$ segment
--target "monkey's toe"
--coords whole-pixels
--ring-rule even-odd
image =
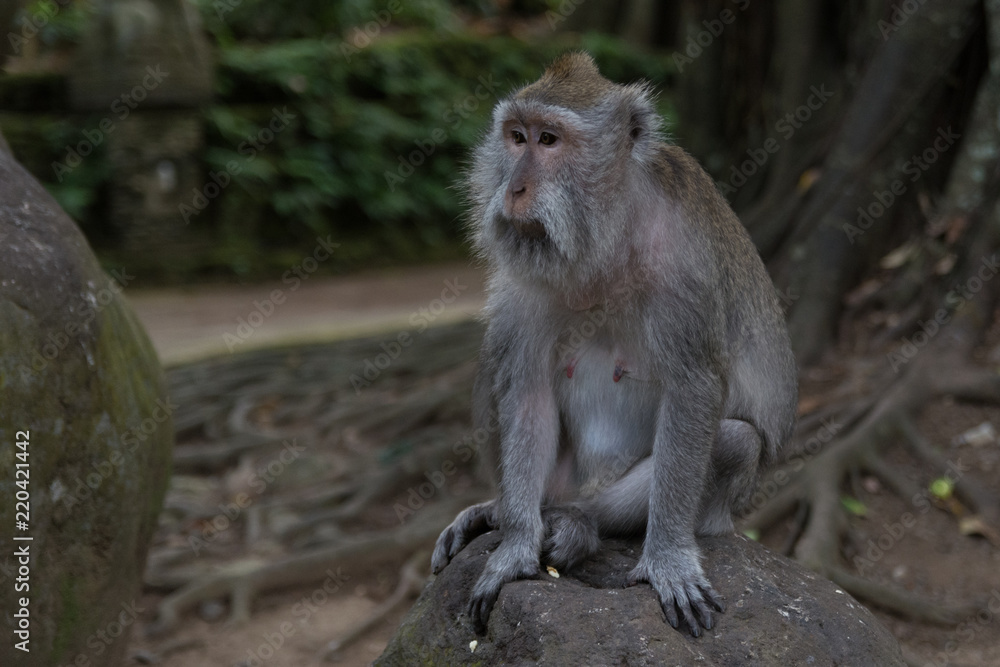
[[[462,511],[450,525],[443,530],[436,543],[432,556],[432,570],[436,575],[449,563],[451,559],[469,543],[478,536],[495,528],[494,501],[487,501],[470,507]]]
[[[569,570],[597,551],[601,545],[596,522],[580,508],[573,506],[543,507],[542,515],[545,526],[545,536],[542,547],[542,557],[544,561],[559,570]]]
[[[700,572],[700,566],[684,574],[663,569],[641,561],[626,577],[626,586],[632,586],[641,581],[649,582],[657,594],[661,608],[668,623],[675,629],[681,629],[682,624],[693,637],[701,637],[702,629],[711,630],[715,625],[715,612],[725,612],[725,606],[721,597]]]
[[[473,627],[477,635],[484,635],[486,631],[490,615],[495,604],[499,596],[500,586],[493,587],[487,590],[483,590],[477,593],[481,587],[477,586],[477,591],[474,591],[470,600],[468,608],[468,613],[473,625]]]
[[[453,531],[448,526],[439,537],[432,554],[431,564],[433,573],[438,574],[449,563],[452,556],[451,551],[452,543],[454,539]]]

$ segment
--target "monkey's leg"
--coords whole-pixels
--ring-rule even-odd
[[[748,504],[757,484],[763,441],[757,429],[748,422],[734,419],[723,419],[712,451],[711,472],[702,496],[697,534],[701,536],[725,535],[734,531],[733,514],[742,511]]]
[[[495,500],[492,500],[473,505],[460,512],[453,522],[443,530],[438,539],[432,557],[432,571],[436,574],[440,572],[458,552],[462,550],[467,544],[480,535],[496,528]]]
[[[595,519],[600,536],[627,536],[640,534],[645,528],[648,517],[649,497],[653,472],[652,457],[646,457],[634,466],[622,477],[583,504],[587,513]]]
[[[734,529],[733,513],[742,511],[748,504],[757,484],[759,464],[763,441],[757,429],[746,421],[733,419],[723,419],[712,451],[711,474],[702,496],[698,535],[705,536],[726,534]],[[651,456],[634,466],[626,475],[583,505],[586,512],[596,520],[601,536],[638,534],[645,527],[648,515],[649,494],[653,468]]]
[[[694,637],[700,636],[702,628],[711,629],[714,625],[714,611],[723,611],[722,600],[705,575],[701,563],[701,554],[695,538],[699,507],[711,469],[711,459],[721,411],[721,382],[712,372],[690,372],[673,374],[664,381],[669,390],[664,396],[658,414],[651,459],[653,467],[650,484],[648,517],[642,554],[637,565],[627,576],[627,583],[648,582],[656,592],[667,621],[677,630],[683,622]]]
[[[598,550],[601,536],[640,534],[646,525],[652,468],[651,458],[647,457],[634,466],[623,476],[588,499],[571,504],[543,507],[542,515],[546,528],[546,535],[542,550],[545,561],[558,569],[570,569]]]
[[[545,562],[559,570],[569,570],[586,558],[596,552],[600,545],[597,522],[584,508],[576,505],[557,505],[542,508],[542,518],[545,525],[545,537],[542,547],[542,557]]]

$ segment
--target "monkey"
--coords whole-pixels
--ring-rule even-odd
[[[649,83],[617,84],[603,77],[588,53],[568,53],[551,64],[539,79],[497,103],[489,128],[473,153],[466,177],[472,245],[487,267],[486,329],[473,390],[473,422],[490,434],[481,454],[496,478],[496,498],[464,509],[438,538],[431,560],[436,574],[477,535],[498,528],[502,537],[471,592],[468,611],[477,633],[483,634],[503,583],[538,576],[542,560],[560,570],[571,569],[596,551],[605,537],[645,535],[640,559],[624,579],[627,586],[647,581],[655,591],[667,623],[696,637],[713,628],[726,603],[705,576],[696,537],[732,533],[735,515],[746,510],[761,476],[791,436],[797,404],[797,370],[777,293],[745,228],[695,158],[666,140]]]

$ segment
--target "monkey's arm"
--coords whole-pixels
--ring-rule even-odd
[[[495,479],[499,464],[499,428],[497,422],[497,411],[493,393],[493,386],[495,374],[495,354],[491,344],[491,339],[487,338],[480,355],[480,363],[472,393],[472,406],[475,443],[484,442],[479,449],[481,463],[491,479]],[[451,524],[443,530],[436,543],[432,558],[432,571],[437,575],[458,552],[479,535],[497,528],[495,499],[472,506],[461,512]]]
[[[558,439],[559,420],[546,348],[539,346],[537,352],[527,348],[507,349],[499,361],[494,389],[499,420],[500,440],[498,494],[495,508],[497,524],[502,533],[502,542],[488,560],[485,569],[472,591],[469,612],[478,631],[483,631],[503,583],[536,575],[539,570],[539,556],[544,532],[541,509],[546,482],[555,463]]]

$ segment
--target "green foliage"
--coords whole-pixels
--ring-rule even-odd
[[[933,496],[941,500],[947,500],[952,497],[954,489],[954,481],[946,477],[934,479],[930,484],[929,489]]]
[[[6,38],[10,39],[12,35],[33,35],[37,29],[37,37],[46,46],[52,46],[64,42],[77,42],[85,29],[88,21],[93,14],[93,8],[90,3],[83,0],[69,3],[52,0],[33,0],[20,10],[14,20],[15,30]],[[11,42],[17,52],[16,43]]]
[[[863,502],[851,496],[845,496],[847,495],[841,497],[841,505],[850,513],[856,516],[866,516],[867,512],[867,507]]]
[[[273,42],[303,38],[320,39],[337,35],[356,28],[362,31],[380,32],[384,29],[423,28],[434,30],[457,29],[459,24],[447,0],[340,0],[336,3],[325,0],[304,0],[294,4],[269,0],[195,0],[205,26],[220,43],[229,45],[242,41]]]
[[[174,280],[208,272],[264,278],[285,269],[327,235],[342,246],[324,272],[463,255],[461,174],[470,149],[484,129],[496,100],[537,77],[548,62],[566,50],[583,49],[594,55],[606,76],[617,81],[649,80],[658,90],[673,73],[669,58],[640,52],[616,39],[598,35],[577,36],[554,33],[531,43],[508,37],[484,37],[465,28],[459,18],[496,12],[493,3],[471,0],[453,5],[446,0],[306,0],[295,4],[265,0],[193,0],[216,46],[215,102],[204,110],[206,147],[200,157],[206,175],[227,173],[231,182],[191,219],[185,233],[192,250],[153,257]],[[120,231],[112,227],[107,217],[112,171],[104,145],[98,146],[83,167],[57,177],[52,167],[83,139],[80,129],[95,127],[96,119],[80,114],[44,120],[22,112],[0,120],[15,153],[79,222],[105,261],[115,261]],[[90,3],[80,0],[60,10],[47,27],[54,39],[71,38],[82,31]],[[524,0],[511,7],[520,13],[542,12],[556,0]],[[276,131],[271,125],[277,112],[292,117]],[[157,267],[144,267],[144,275],[154,275]],[[662,113],[672,115],[661,99]]]
[[[106,158],[104,144],[98,145],[86,159],[86,168],[73,168],[68,160],[70,149],[84,139],[80,129],[97,127],[101,115],[83,115],[75,117],[29,116],[18,114],[5,114],[0,117],[0,124],[14,154],[23,165],[41,181],[63,209],[72,217],[81,223],[82,228],[92,242],[108,241],[114,232],[101,225],[104,189],[111,176],[111,170]],[[56,164],[70,167],[57,173]]]
[[[317,235],[329,234],[345,244],[343,260],[363,263],[423,259],[454,254],[461,240],[462,200],[459,184],[464,159],[485,126],[496,100],[539,74],[544,65],[564,50],[582,47],[593,53],[607,73],[618,80],[648,79],[661,82],[668,73],[668,62],[627,50],[617,41],[592,37],[577,42],[565,38],[535,45],[504,38],[485,40],[464,33],[445,37],[425,31],[406,31],[383,37],[362,49],[347,40],[303,39],[267,45],[242,45],[221,51],[218,82],[223,104],[209,110],[208,168],[215,172],[235,162],[243,166],[235,180],[241,185],[224,192],[225,206],[215,214],[240,221],[238,225],[222,220],[221,228],[259,228],[263,243],[308,243]],[[249,162],[239,148],[265,127],[276,106],[296,115],[292,129],[280,133]],[[259,96],[265,90],[273,101],[268,105],[234,103]]]

